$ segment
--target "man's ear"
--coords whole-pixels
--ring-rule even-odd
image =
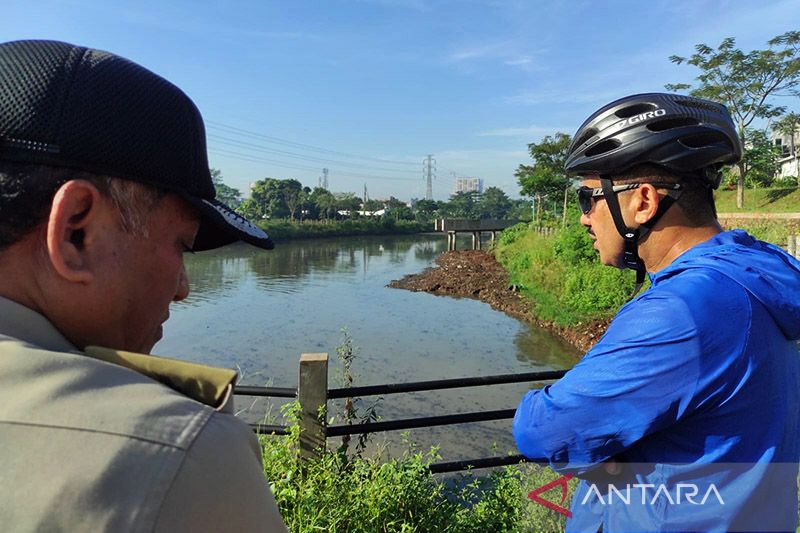
[[[104,210],[108,208],[103,197],[93,184],[85,180],[71,180],[60,187],[53,198],[47,225],[46,248],[48,257],[55,271],[68,282],[87,283],[93,280],[94,276],[92,256],[97,236],[104,219]]]
[[[636,191],[637,194],[633,195],[631,205],[635,222],[639,225],[641,225],[652,219],[655,215],[658,209],[660,198],[656,187],[651,184],[643,183]]]

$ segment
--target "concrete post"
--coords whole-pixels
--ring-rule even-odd
[[[300,428],[300,453],[302,461],[318,457],[326,446],[326,418],[328,379],[328,353],[308,353],[301,355],[300,362],[298,392],[301,413]]]
[[[789,235],[788,238],[787,250],[788,254],[794,257],[798,257],[797,242],[797,235]]]

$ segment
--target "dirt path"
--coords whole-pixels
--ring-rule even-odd
[[[509,284],[507,271],[495,259],[493,255],[483,251],[457,251],[444,253],[435,260],[437,266],[428,268],[420,273],[408,275],[401,279],[390,282],[388,287],[428,292],[432,294],[474,298],[489,304],[493,308],[537,326],[553,331],[581,350],[586,351],[596,342],[608,326],[609,319],[594,321],[567,328],[539,319],[532,314],[531,305]]]

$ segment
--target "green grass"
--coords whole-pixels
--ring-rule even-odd
[[[564,326],[573,325],[590,319],[611,317],[628,298],[635,286],[632,272],[605,267],[599,263],[592,242],[585,229],[576,223],[549,236],[541,235],[520,224],[502,233],[494,250],[495,255],[500,263],[508,270],[511,283],[519,287],[524,296],[529,300],[537,317]]]
[[[360,219],[333,220],[325,221],[307,220],[302,222],[285,220],[263,220],[257,222],[258,226],[268,233],[275,241],[282,241],[300,239],[368,235],[406,234],[419,233],[432,230],[431,224],[401,220],[397,221],[388,218],[374,219]]]
[[[717,211],[721,213],[751,212],[766,213],[800,213],[800,188],[789,188],[751,189],[745,189],[745,200],[743,209],[737,209],[736,204],[736,190],[719,190],[715,192],[715,199]]]

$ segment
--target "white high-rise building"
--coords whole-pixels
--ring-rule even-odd
[[[455,179],[453,194],[461,192],[476,192],[482,195],[483,191],[483,181],[481,178],[473,177],[460,177]]]

